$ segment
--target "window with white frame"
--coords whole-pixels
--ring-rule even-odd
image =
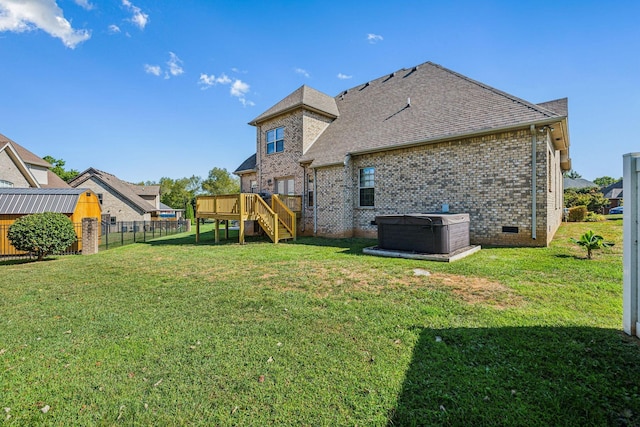
[[[0,180],[0,188],[10,188],[14,187],[14,184],[12,182],[4,180]]]
[[[266,140],[267,154],[270,154],[284,151],[284,127],[278,127],[280,128],[273,129],[266,132]]]
[[[259,192],[257,190],[258,187],[257,184],[257,180],[250,180],[250,191],[251,193],[255,193]]]
[[[361,168],[359,171],[359,207],[374,207],[374,193],[375,181],[374,177],[375,173],[375,167],[368,167],[366,168]]]
[[[277,178],[275,186],[276,190],[276,194],[285,195],[295,195],[294,180],[292,177],[286,177],[284,178]]]

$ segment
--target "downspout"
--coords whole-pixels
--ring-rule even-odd
[[[315,236],[317,233],[317,205],[318,201],[317,186],[317,170],[315,167],[313,170],[314,175],[313,186],[313,193],[314,197],[313,212],[314,234]]]
[[[531,195],[532,199],[532,210],[531,215],[532,227],[531,236],[533,240],[536,240],[537,218],[537,184],[536,180],[537,170],[537,140],[535,124],[530,126],[531,138],[531,143],[532,145],[531,150],[532,162],[531,166],[532,174],[532,191]]]

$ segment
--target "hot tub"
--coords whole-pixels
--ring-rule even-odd
[[[408,251],[420,253],[448,254],[470,245],[469,234],[469,214],[438,213],[420,214],[386,215],[376,217],[375,221],[378,227],[378,247],[382,249]]]

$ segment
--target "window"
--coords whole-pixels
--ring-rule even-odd
[[[359,207],[374,207],[374,178],[375,168],[371,167],[359,169]]]
[[[308,207],[313,207],[314,205],[314,179],[313,174],[309,173],[308,175],[307,173],[307,197]]]
[[[280,152],[284,151],[284,127],[280,127],[266,132],[266,136],[267,144],[267,154],[271,154],[276,152]]]
[[[100,205],[104,204],[103,203],[103,195],[102,193],[98,193],[97,195]]]
[[[116,218],[115,216],[111,216],[110,219],[110,224],[112,225],[116,225]]]
[[[253,193],[257,193],[257,181],[255,180],[250,180],[250,192]]]
[[[0,188],[11,188],[15,185],[13,183],[8,181],[2,180],[0,180]]]
[[[294,186],[294,178],[281,178],[276,180],[276,194],[287,195],[295,195]]]

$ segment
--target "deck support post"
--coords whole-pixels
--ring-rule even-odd
[[[228,220],[229,219],[225,220],[225,240],[229,240],[229,225],[230,221]]]
[[[200,239],[200,218],[196,217],[196,243],[199,243]]]
[[[215,219],[215,242],[216,244],[220,242],[220,235],[219,237],[220,231],[220,221],[219,219]]]

